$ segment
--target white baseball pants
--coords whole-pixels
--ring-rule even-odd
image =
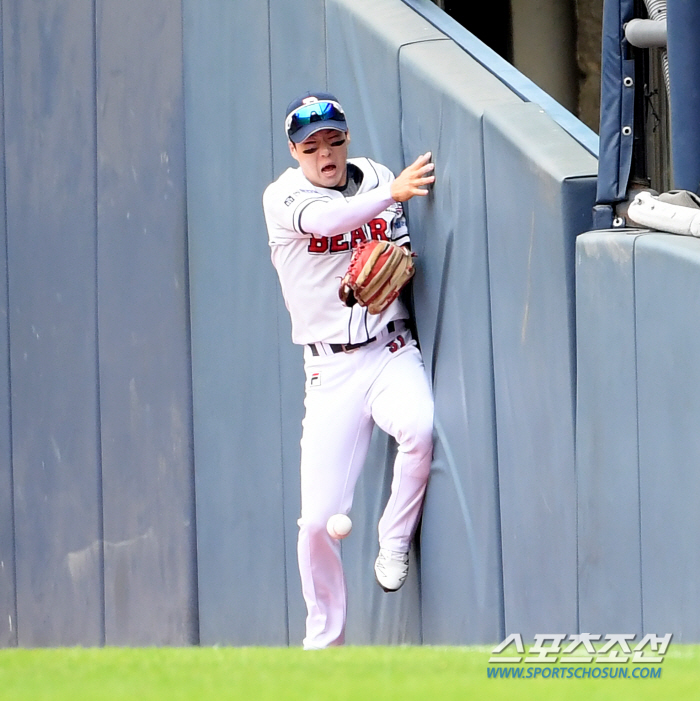
[[[399,322],[396,331],[380,333],[375,342],[349,353],[331,353],[326,344],[316,344],[320,355],[313,356],[309,347],[305,348],[306,393],[301,448],[301,517],[299,521],[298,555],[303,594],[307,608],[305,650],[343,644],[346,619],[346,588],[339,542],[328,535],[325,524],[332,514],[350,512],[355,486],[366,459],[374,423],[395,438],[398,445],[389,500],[378,524],[379,545],[394,551],[407,552],[420,515],[432,459],[433,399],[420,353],[408,330]]]

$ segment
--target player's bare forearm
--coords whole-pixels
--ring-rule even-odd
[[[434,169],[434,164],[430,162],[431,156],[431,152],[427,152],[419,157],[399,174],[391,184],[391,194],[394,200],[398,202],[404,202],[415,196],[424,196],[428,194],[428,186],[435,182],[435,177],[432,173]]]

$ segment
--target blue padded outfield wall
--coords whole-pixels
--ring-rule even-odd
[[[436,398],[435,454],[422,525],[413,550],[410,579],[398,595],[385,596],[373,581],[377,520],[387,496],[393,444],[377,431],[351,514],[356,528],[343,545],[349,589],[348,643],[495,643],[512,631],[530,638],[538,632],[673,630],[698,641],[700,632],[684,623],[696,606],[697,559],[687,543],[661,547],[678,530],[697,532],[687,472],[694,458],[690,417],[696,393],[675,372],[693,378],[694,333],[681,322],[695,296],[678,291],[695,283],[693,251],[668,251],[663,236],[628,237],[610,249],[611,238],[595,234],[583,257],[576,236],[591,229],[596,187],[595,139],[575,120],[425,0],[310,0],[246,3],[233,0],[4,0],[2,8],[3,242],[0,287],[1,329],[0,406],[0,644],[8,646],[187,644],[300,645],[305,614],[296,564],[299,441],[303,408],[302,352],[291,343],[289,321],[269,255],[260,197],[266,185],[292,164],[282,127],[285,104],[309,88],[335,91],[348,111],[353,155],[369,155],[397,171],[425,150],[433,151],[438,181],[430,196],[408,204],[408,215],[419,266],[412,288],[417,328]],[[669,363],[653,325],[659,316],[679,357]],[[658,285],[679,270],[684,277],[656,295]],[[669,583],[661,572],[682,568],[684,577]],[[660,471],[673,456],[673,475]],[[624,503],[624,521],[611,507]]]
[[[42,2],[2,2],[4,161],[5,186],[2,306],[4,350],[0,439],[2,478],[0,553],[0,637],[6,645],[184,644],[198,640],[193,448],[186,222],[182,28],[180,6],[167,0],[137,1],[46,0]]]
[[[700,240],[643,230],[618,231],[606,230],[587,233],[577,240],[578,374],[578,433],[580,599],[581,627],[673,632],[676,642],[698,642],[700,635],[697,613],[700,603],[699,515],[698,511],[700,443],[695,425],[700,413],[700,372],[697,361],[700,343],[695,323],[700,281]]]
[[[348,643],[471,643],[500,640],[505,630],[575,629],[577,625],[574,442],[573,250],[576,235],[590,229],[597,160],[536,104],[528,103],[453,40],[404,3],[393,0],[366,2],[306,0],[290,9],[282,3],[257,6],[218,2],[185,3],[185,82],[200,626],[201,643],[299,644],[304,616],[295,555],[298,509],[298,449],[303,393],[302,354],[289,340],[289,324],[270,262],[259,197],[267,183],[292,164],[282,128],[285,105],[306,89],[328,89],[337,94],[348,111],[352,154],[368,154],[397,171],[427,149],[434,153],[438,182],[430,198],[409,203],[408,213],[419,267],[413,287],[417,326],[437,400],[435,460],[410,580],[398,595],[387,597],[372,580],[377,519],[387,494],[392,445],[378,433],[351,512],[355,525],[352,537],[343,543],[349,590]]]

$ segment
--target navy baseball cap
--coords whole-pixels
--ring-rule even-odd
[[[309,92],[291,102],[287,108],[285,124],[285,131],[290,141],[294,143],[300,143],[314,133],[324,129],[331,129],[346,132],[347,128],[345,114],[340,104],[335,96],[329,93],[321,92],[313,93]]]

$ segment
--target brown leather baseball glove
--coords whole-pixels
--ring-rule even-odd
[[[378,314],[389,306],[398,296],[401,290],[416,272],[412,260],[415,254],[391,242],[372,240],[361,244],[354,250],[348,270],[340,283],[339,297],[346,305],[351,306],[354,299],[360,306],[367,307],[370,314]]]

